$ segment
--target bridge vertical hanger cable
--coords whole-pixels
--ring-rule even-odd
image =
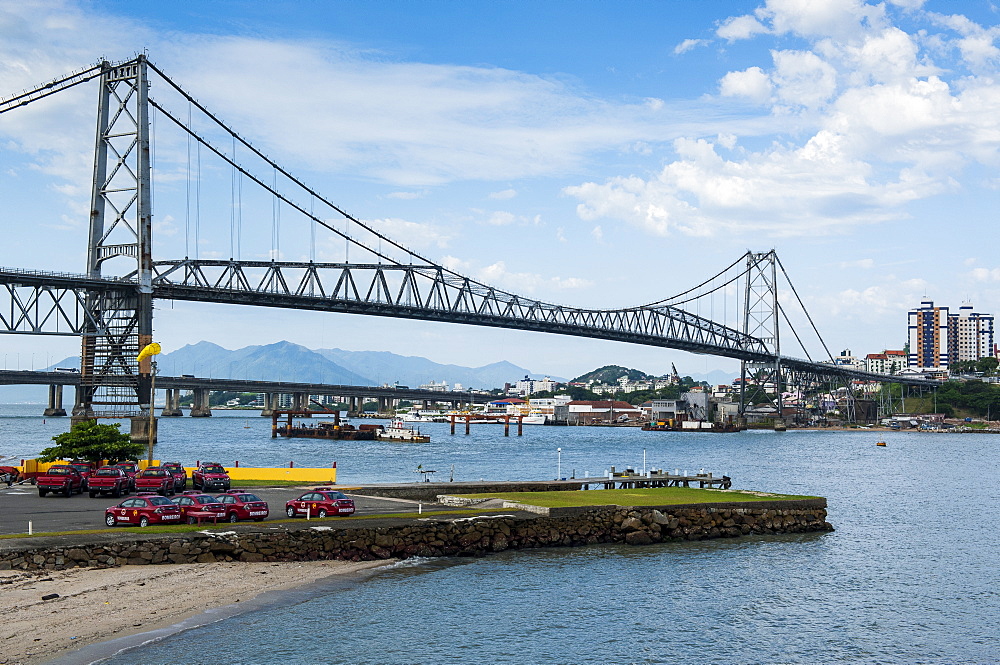
[[[277,237],[278,233],[277,226],[277,220],[278,210],[277,212],[278,198],[272,194],[272,212],[271,235],[271,241],[270,258],[272,262],[278,260],[277,243]],[[277,171],[272,168],[272,188],[277,192]]]
[[[194,235],[195,243],[195,258],[198,259],[200,255],[200,215],[201,183],[202,174],[201,163],[201,144],[196,142],[196,155],[197,175],[195,191],[195,231]]]
[[[236,145],[235,138],[232,139],[232,157],[233,169],[231,175],[231,203],[230,226],[230,259],[235,261],[235,236],[236,214],[236,180],[238,171],[235,166],[236,160]]]
[[[185,258],[190,258],[191,215],[191,137],[189,132],[186,136],[186,168],[185,191]],[[188,105],[188,129],[190,130],[192,119],[192,112],[190,102]]]
[[[309,224],[310,234],[310,261],[315,263],[316,255],[316,224]],[[315,198],[310,194],[310,216],[314,216],[314,208]]]

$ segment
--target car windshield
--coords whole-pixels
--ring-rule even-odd
[[[52,468],[47,471],[47,475],[67,475],[70,473],[70,469],[64,468]]]
[[[97,471],[96,474],[98,476],[116,476],[119,474],[119,470],[110,468],[106,469],[102,468]]]
[[[91,470],[91,469],[90,465],[82,464],[73,464],[72,467],[80,471],[87,471]]]
[[[246,502],[258,502],[262,500],[254,494],[244,494],[242,495],[238,495],[239,500]]]
[[[163,506],[171,506],[175,505],[170,498],[162,497],[152,497],[148,499],[152,505]]]
[[[207,473],[225,473],[224,467],[219,466],[207,466],[203,467],[203,471]]]
[[[140,474],[144,477],[162,477],[166,475],[165,471],[161,469],[148,469],[144,471]]]

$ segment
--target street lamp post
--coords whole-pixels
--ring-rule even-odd
[[[561,479],[561,447],[557,447],[557,480]]]

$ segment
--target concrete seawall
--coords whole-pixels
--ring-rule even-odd
[[[476,556],[512,549],[615,543],[646,545],[667,541],[741,537],[747,535],[833,531],[826,519],[826,499],[630,508],[614,506],[550,509],[548,516],[522,511],[511,514],[485,514],[463,518],[332,520],[273,524],[266,532],[257,525],[236,525],[230,530],[176,534],[144,534],[134,531],[112,530],[99,534],[0,541],[0,570],[54,570],[77,567],[108,567],[122,565],[233,561],[302,561],[335,559],[355,561],[413,557]]]

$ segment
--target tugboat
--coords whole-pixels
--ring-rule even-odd
[[[380,428],[376,433],[376,439],[383,441],[391,441],[405,443],[426,443],[430,441],[430,437],[426,435],[422,435],[419,430],[406,427],[404,422],[399,419],[394,419],[388,426]]]

